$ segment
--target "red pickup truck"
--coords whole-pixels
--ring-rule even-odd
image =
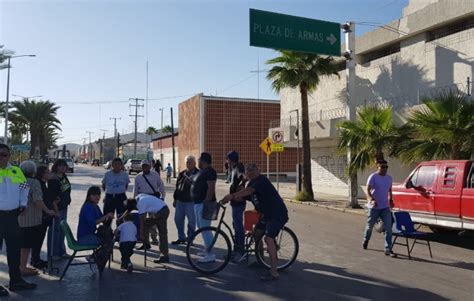
[[[438,230],[442,228],[448,228],[464,230],[474,230],[474,161],[470,160],[450,160],[448,161],[434,161],[424,162],[418,165],[411,173],[402,184],[394,184],[393,189],[394,209],[399,210],[408,211],[412,217],[413,221],[419,223],[428,225],[434,230]]]

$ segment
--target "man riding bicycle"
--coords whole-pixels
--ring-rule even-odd
[[[256,164],[248,164],[245,169],[245,175],[250,180],[246,188],[234,193],[226,195],[222,201],[223,204],[231,201],[238,202],[245,202],[248,196],[251,196],[251,200],[254,205],[256,210],[262,214],[262,216],[254,231],[256,237],[260,237],[264,234],[264,240],[267,246],[271,264],[270,274],[261,277],[261,280],[266,281],[276,280],[279,276],[277,269],[277,248],[275,239],[288,220],[288,212],[283,200],[273,185],[268,178],[261,174]]]

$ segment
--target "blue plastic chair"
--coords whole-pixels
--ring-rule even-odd
[[[396,224],[396,229],[398,230],[393,232],[394,239],[392,245],[392,249],[395,244],[405,246],[407,247],[408,257],[411,260],[411,254],[416,243],[420,244],[427,245],[429,250],[430,256],[432,259],[432,255],[430,243],[430,233],[418,231],[415,228],[412,220],[409,213],[404,211],[394,212]],[[405,238],[406,244],[396,242],[399,237]],[[413,243],[410,249],[409,238],[413,239]],[[419,241],[427,241],[425,243]]]

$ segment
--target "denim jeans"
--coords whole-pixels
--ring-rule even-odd
[[[59,211],[59,217],[54,217],[53,220],[54,225],[51,225],[48,229],[47,243],[48,257],[55,256],[62,256],[66,254],[66,250],[64,240],[65,237],[60,225],[61,221],[67,221],[67,208]],[[53,245],[50,243],[53,239]],[[54,233],[52,232],[54,227]]]
[[[368,214],[368,218],[367,223],[364,234],[364,241],[369,241],[370,239],[373,227],[379,217],[383,222],[385,226],[384,239],[385,237],[385,250],[391,250],[392,244],[392,218],[391,211],[389,207],[382,209],[377,209],[373,208],[369,209]]]
[[[185,240],[186,236],[184,231],[185,219],[186,218],[188,219],[187,228],[187,237],[189,238],[194,234],[196,226],[196,216],[194,210],[194,202],[186,202],[176,201],[176,207],[174,219],[178,233],[178,240]]]
[[[196,220],[197,228],[199,229],[205,227],[210,226],[212,221],[210,220],[205,219],[202,217],[203,209],[203,203],[197,203],[199,204],[194,204],[194,209]],[[203,239],[206,246],[206,250],[212,244],[213,236],[212,238],[212,234],[210,231],[206,231],[202,233]]]
[[[233,226],[235,233],[235,242],[234,251],[236,252],[243,253],[244,251],[245,237],[245,233],[243,219],[243,215],[246,207],[246,203],[242,201],[242,203],[236,206],[232,206],[232,216]]]

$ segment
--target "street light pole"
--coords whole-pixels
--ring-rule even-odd
[[[7,71],[7,87],[6,91],[5,112],[5,119],[4,140],[4,144],[8,144],[8,127],[9,115],[8,117],[9,109],[9,97],[10,79],[11,59],[11,58],[26,57],[34,57],[37,55],[19,55],[17,56],[8,56]]]
[[[297,192],[300,192],[301,190],[301,172],[300,157],[299,159],[300,153],[300,145],[299,140],[300,142],[299,135],[300,137],[299,122],[299,109],[296,109],[289,112],[290,116],[290,131],[291,129],[291,113],[296,112],[296,123],[297,130],[296,128],[297,136],[297,183]]]

